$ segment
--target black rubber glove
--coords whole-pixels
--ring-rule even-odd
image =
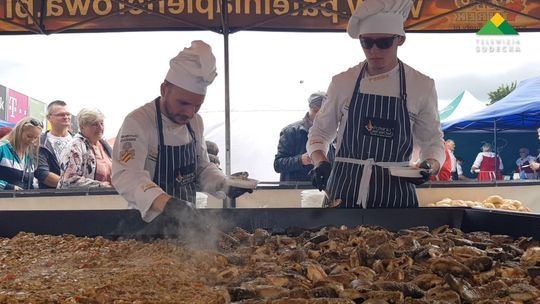
[[[227,189],[227,196],[232,199],[235,199],[240,196],[246,193],[253,193],[253,189],[230,186]],[[248,178],[249,174],[248,172],[242,171],[238,172],[231,174],[231,176],[236,177]]]
[[[253,189],[242,188],[238,187],[234,187],[230,186],[227,190],[227,196],[232,199],[234,199],[246,193],[252,193],[253,191]]]
[[[310,171],[310,172],[312,183],[314,187],[321,191],[326,189],[326,185],[331,172],[331,164],[327,161],[322,161]]]
[[[163,211],[163,214],[167,216],[174,217],[180,219],[188,219],[197,216],[197,211],[196,206],[192,203],[175,197],[171,197],[167,202]]]
[[[428,181],[429,181],[431,175],[432,167],[431,169],[431,164],[426,161],[423,161],[419,166],[420,169],[427,169],[425,170],[421,170],[420,173],[423,177],[413,178],[405,178],[406,181],[416,185],[420,185]]]

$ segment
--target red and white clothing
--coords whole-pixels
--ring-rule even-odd
[[[455,157],[452,159],[453,154],[451,155],[452,152],[449,150],[446,144],[444,144],[445,150],[445,156],[446,158],[443,164],[442,164],[438,174],[436,176],[432,176],[431,175],[430,180],[435,181],[451,181],[452,179],[452,170],[453,160],[455,161]]]
[[[502,180],[502,175],[503,165],[502,161],[500,157],[498,157],[498,164],[496,164],[496,157],[494,152],[479,152],[472,166],[479,169],[478,176],[478,181]],[[496,165],[498,169],[496,173]]]
[[[524,158],[519,158],[515,161],[517,166],[516,170],[520,175],[520,179],[535,179],[535,171],[530,167],[530,163],[536,161],[536,157],[529,155]]]

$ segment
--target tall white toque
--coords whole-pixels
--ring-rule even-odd
[[[352,38],[356,39],[363,34],[397,34],[395,35],[405,36],[404,24],[410,12],[413,3],[412,0],[365,0],[362,4],[358,6],[354,13],[349,20],[347,31]]]
[[[217,75],[216,70],[216,60],[209,45],[200,40],[192,41],[190,48],[185,48],[175,57],[170,60],[170,68],[165,79],[175,85],[191,92],[202,95],[205,95],[207,86],[211,84]]]

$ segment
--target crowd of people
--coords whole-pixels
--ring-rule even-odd
[[[77,115],[80,132],[74,135],[70,130],[71,126],[71,115],[67,104],[63,101],[57,100],[50,103],[47,108],[47,119],[52,127],[44,133],[43,122],[31,117],[27,117],[19,121],[12,130],[5,130],[6,134],[2,138],[0,144],[0,188],[6,190],[17,190],[59,188],[65,189],[69,188],[112,187],[111,179],[112,165],[112,149],[102,137],[104,130],[104,115],[97,109],[82,109]]]

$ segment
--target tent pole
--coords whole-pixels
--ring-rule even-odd
[[[499,157],[497,143],[497,133],[496,120],[494,120],[494,143],[495,161],[495,183],[497,183],[497,175],[499,168],[499,163],[498,161]]]
[[[225,78],[225,138],[226,148],[225,152],[226,162],[225,171],[227,175],[231,175],[231,149],[230,126],[230,103],[229,80],[229,36],[228,32],[223,33],[224,39],[224,46]]]
[[[225,82],[225,159],[226,157],[225,171],[226,175],[231,175],[231,149],[230,126],[230,102],[229,79],[229,33],[230,33],[228,21],[228,0],[222,0],[221,4],[222,14],[221,12],[222,20],[222,25],[224,41],[224,74]],[[233,198],[228,198],[223,200],[223,208],[236,208],[236,200]]]

